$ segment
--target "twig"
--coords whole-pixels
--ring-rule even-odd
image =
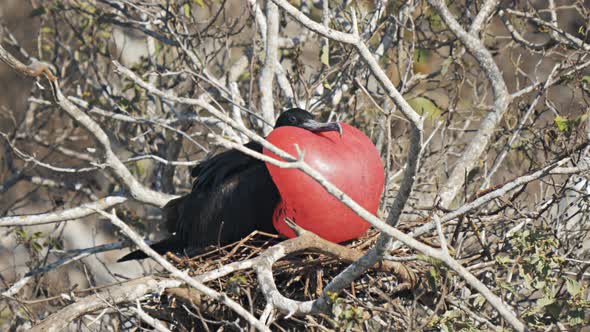
[[[590,44],[586,43],[582,40],[572,35],[565,31],[560,29],[552,22],[547,22],[536,17],[529,13],[525,13],[515,10],[506,8],[505,11],[509,14],[519,17],[525,18],[535,23],[548,28],[551,30],[551,34],[553,38],[557,38],[561,42],[574,47],[580,48],[587,51],[590,50]]]

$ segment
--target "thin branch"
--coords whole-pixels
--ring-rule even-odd
[[[559,66],[555,65],[548,77],[546,81],[544,86],[538,91],[535,97],[529,106],[525,114],[520,122],[518,127],[508,141],[496,159],[491,169],[488,173],[485,179],[480,188],[480,190],[486,188],[490,183],[492,177],[498,169],[514,143],[520,134],[526,123],[529,117],[535,108],[539,100],[545,91],[547,91],[548,85],[551,80],[554,76]]]
[[[481,6],[480,10],[470,26],[469,33],[475,36],[477,36],[484,27],[485,23],[490,19],[492,13],[496,8],[500,0],[486,0],[482,6]]]
[[[542,51],[547,49],[554,45],[555,45],[555,40],[551,39],[543,43],[534,43],[527,40],[516,30],[506,15],[506,11],[500,9],[499,14],[505,26],[510,33],[513,39],[518,43],[529,49],[537,51]]]
[[[5,291],[1,293],[2,296],[11,297],[17,294],[34,276],[51,271],[61,266],[77,261],[94,254],[123,248],[129,245],[129,243],[125,241],[121,242],[111,243],[94,247],[74,250],[68,253],[73,253],[73,254],[62,258],[52,263],[29,272],[22,278]]]
[[[457,209],[442,216],[440,219],[442,223],[455,219],[500,197],[511,191],[529,183],[551,174],[574,174],[588,170],[588,168],[583,168],[575,167],[565,168],[561,166],[571,161],[571,157],[568,156],[550,164],[538,170],[522,176],[510,181],[499,188],[489,192],[466,204]],[[433,220],[417,228],[409,234],[413,237],[418,237],[431,231],[437,226]],[[395,243],[391,249],[396,249],[400,247],[402,243]],[[588,145],[586,143],[583,147]]]

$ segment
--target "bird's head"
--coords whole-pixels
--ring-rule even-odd
[[[282,113],[276,121],[275,128],[286,126],[290,126],[297,127],[308,130],[312,132],[317,132],[336,131],[342,136],[342,128],[338,122],[332,122],[322,123],[315,120],[312,114],[302,109],[298,108],[292,108]]]

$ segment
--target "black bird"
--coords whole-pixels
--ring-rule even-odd
[[[190,194],[171,200],[163,207],[168,232],[173,233],[171,237],[151,245],[152,249],[161,254],[168,252],[181,253],[211,245],[232,243],[241,239],[256,230],[272,233],[276,233],[273,226],[272,218],[274,210],[280,199],[279,193],[264,163],[264,162],[233,149],[216,155],[194,167],[191,172],[191,177],[196,177]],[[317,122],[312,114],[302,109],[295,108],[284,111],[277,120],[274,128],[286,126],[294,126],[314,132],[331,131],[342,131],[340,126],[337,122],[323,123]],[[148,258],[142,251],[137,250],[121,258],[118,262]],[[249,149],[262,153],[262,144],[250,142],[245,145]]]

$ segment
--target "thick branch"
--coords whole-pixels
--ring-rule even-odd
[[[9,216],[0,218],[0,227],[19,226],[29,226],[52,223],[82,218],[96,213],[96,209],[107,209],[126,202],[128,198],[121,196],[108,196],[95,202],[88,203],[72,208],[59,211],[54,211],[46,213],[27,215]]]
[[[486,0],[482,6],[476,17],[473,21],[470,27],[469,33],[475,36],[477,36],[484,26],[486,21],[490,18],[490,16],[495,9],[499,2],[499,0]]]
[[[266,51],[265,59],[263,68],[259,77],[260,101],[260,105],[263,117],[266,122],[264,128],[265,135],[272,129],[269,124],[274,122],[274,110],[273,87],[275,72],[275,67],[277,62],[279,25],[279,14],[277,6],[269,0],[266,0],[266,16],[267,20],[266,39],[265,47]]]
[[[492,86],[494,98],[494,110],[487,115],[482,121],[476,134],[461,155],[450,175],[447,181],[440,191],[441,205],[445,207],[449,207],[463,186],[465,178],[465,174],[469,173],[478,164],[483,153],[487,147],[491,139],[493,132],[498,125],[507,109],[510,101],[510,96],[501,73],[489,51],[485,47],[482,41],[475,36],[465,31],[450,12],[444,1],[438,0],[429,0],[429,3],[435,8],[449,28],[463,44],[469,53],[474,57],[485,73]]]

